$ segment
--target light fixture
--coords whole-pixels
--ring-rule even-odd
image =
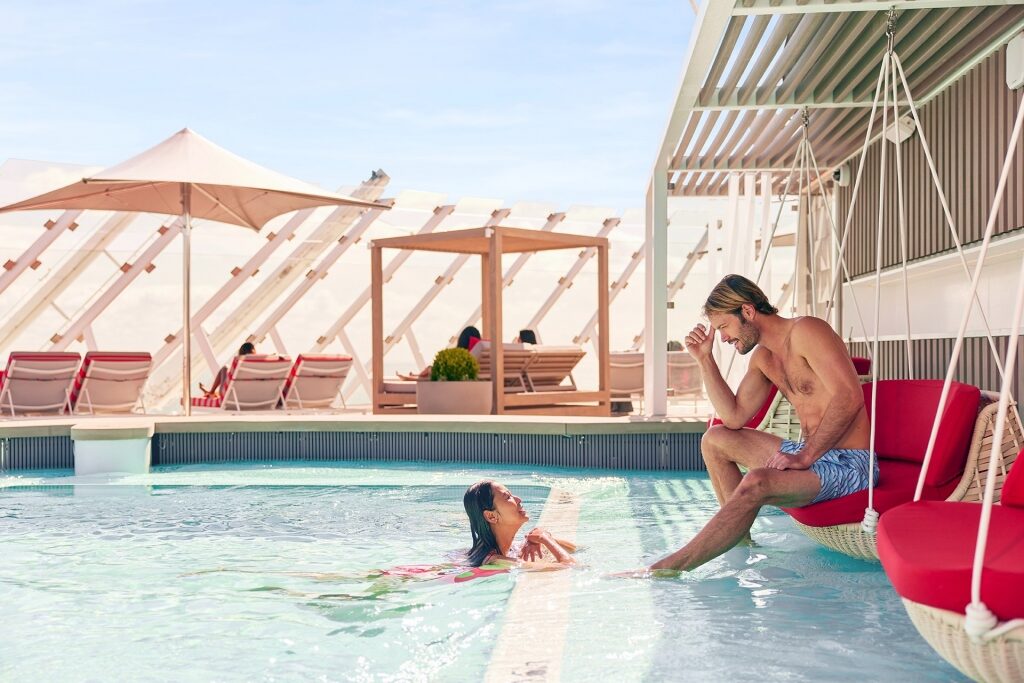
[[[901,117],[896,121],[888,125],[884,132],[885,138],[894,143],[901,143],[910,138],[915,131],[915,125],[913,117],[909,114]]]

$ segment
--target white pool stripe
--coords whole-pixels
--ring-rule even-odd
[[[519,575],[506,609],[503,626],[500,633],[485,676],[485,682],[503,683],[518,680],[543,681],[556,681],[560,679],[562,659],[569,618],[570,595],[572,575],[570,571],[561,570],[548,572],[524,572]],[[550,492],[538,524],[558,538],[574,540],[576,535],[580,503],[576,494],[553,488]]]

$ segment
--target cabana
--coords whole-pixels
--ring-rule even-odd
[[[489,340],[504,339],[502,322],[503,282],[502,256],[506,254],[563,249],[594,248],[598,254],[597,307],[598,390],[543,390],[512,393],[504,392],[503,373],[491,373],[493,408],[495,414],[522,413],[569,415],[610,415],[609,364],[609,309],[608,242],[605,238],[495,226],[397,237],[376,240],[370,245],[372,280],[373,407],[375,415],[387,411],[408,410],[409,395],[390,392],[385,385],[383,355],[383,291],[382,252],[385,248],[480,255],[481,261],[482,331]],[[504,346],[500,343],[491,345],[491,367],[504,367]]]

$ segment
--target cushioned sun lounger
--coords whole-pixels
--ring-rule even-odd
[[[329,408],[335,399],[340,397],[344,406],[344,398],[341,394],[341,388],[353,364],[353,360],[350,356],[332,355],[299,354],[288,376],[283,388],[283,408],[290,409]]]
[[[80,414],[111,413],[128,413],[141,403],[142,391],[151,371],[152,357],[149,352],[109,352],[89,351],[85,356],[75,376],[70,395],[71,412]]]
[[[581,347],[574,346],[536,345],[531,347],[534,355],[532,360],[525,370],[525,379],[527,388],[532,392],[551,391],[577,391],[572,372],[586,353]]]
[[[283,386],[292,368],[292,362],[290,358],[273,355],[251,355],[236,356],[229,368],[223,388],[222,396],[192,398],[193,407],[221,408],[228,410],[272,410],[281,402]]]
[[[28,414],[59,414],[69,409],[72,383],[81,361],[81,355],[71,352],[11,352],[7,366],[0,380],[0,412],[12,416]]]
[[[531,345],[516,343],[504,343],[503,348],[503,375],[506,392],[526,391],[527,387],[524,380],[524,373],[531,364],[535,355]],[[491,382],[492,369],[491,341],[482,340],[474,344],[470,353],[477,359],[479,366],[479,374],[478,379]]]

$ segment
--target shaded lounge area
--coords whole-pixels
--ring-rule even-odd
[[[526,376],[525,391],[510,392],[505,389],[504,373],[490,372],[493,413],[609,416],[611,403],[610,389],[608,241],[604,238],[498,226],[378,239],[371,244],[373,413],[411,412],[409,392],[396,392],[384,376],[383,249],[391,249],[479,255],[481,260],[481,297],[482,331],[486,341],[503,339],[502,311],[504,273],[501,258],[506,254],[566,249],[594,248],[597,253],[597,322],[598,386],[596,390],[580,389],[573,383],[566,387],[533,382]],[[504,343],[490,344],[490,368],[506,368]]]

